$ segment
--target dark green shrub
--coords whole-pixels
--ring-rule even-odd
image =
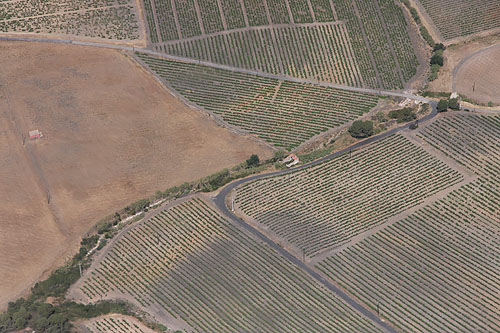
[[[448,107],[448,100],[442,99],[441,99],[438,104],[437,107],[437,111],[439,112],[443,112],[447,111]]]
[[[259,157],[255,154],[252,154],[249,159],[246,160],[247,167],[251,167],[259,165],[260,161]]]
[[[370,136],[374,134],[374,129],[373,122],[371,121],[366,121],[356,120],[358,121],[354,121],[348,131],[352,137],[357,138],[365,138]]]
[[[438,54],[434,54],[431,58],[430,63],[432,65],[436,64],[440,66],[443,66],[444,62],[444,60],[443,56]]]
[[[452,98],[454,99],[450,99],[448,103],[448,107],[453,110],[459,110],[460,108],[460,104],[458,98]]]
[[[398,124],[399,123],[408,122],[413,120],[417,118],[415,114],[412,110],[411,108],[405,108],[403,109],[390,111],[388,116],[392,119],[397,119]]]

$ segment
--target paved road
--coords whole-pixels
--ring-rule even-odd
[[[203,61],[188,58],[169,55],[144,48],[139,48],[125,45],[106,43],[60,39],[29,37],[7,36],[0,36],[0,40],[9,41],[17,41],[40,42],[79,45],[103,48],[121,50],[134,52],[136,51],[166,59],[180,61],[188,63],[203,65],[209,67],[231,71],[240,73],[257,75],[262,77],[299,83],[305,83],[349,91],[387,96],[407,98],[428,103],[430,100],[424,97],[402,92],[365,88],[354,87],[324,82],[320,82],[313,80],[296,78],[284,75],[271,74],[259,71],[249,70]]]
[[[394,328],[382,321],[373,313],[357,302],[336,286],[328,281],[315,271],[306,265],[290,253],[279,246],[262,233],[234,215],[225,204],[226,197],[233,189],[242,184],[255,180],[289,173],[319,164],[355,149],[363,147],[387,137],[409,127],[411,123],[402,126],[364,140],[350,147],[324,157],[313,162],[290,169],[257,175],[236,181],[224,187],[214,199],[216,206],[230,219],[259,238],[277,251],[291,262],[296,265],[351,306],[386,332],[396,332]],[[0,40],[14,41],[42,42],[79,45],[130,51],[136,51],[168,59],[203,65],[215,68],[224,69],[236,72],[251,74],[276,79],[301,83],[308,83],[356,92],[408,98],[432,104],[432,112],[419,121],[423,122],[431,119],[437,115],[436,107],[437,103],[421,96],[398,92],[352,87],[295,78],[291,77],[241,69],[192,59],[167,55],[147,49],[133,47],[124,45],[59,39],[22,37],[0,36]]]
[[[325,279],[319,274],[287,251],[271,240],[265,235],[244,221],[233,214],[228,208],[226,204],[226,198],[233,189],[245,183],[264,178],[282,175],[313,166],[324,162],[353,150],[366,146],[374,142],[381,140],[401,131],[408,128],[413,123],[409,123],[402,126],[372,137],[358,143],[352,146],[309,163],[291,169],[272,172],[265,174],[261,174],[238,180],[224,187],[214,199],[216,206],[229,218],[235,223],[246,229],[273,248],[290,261],[308,273],[313,278],[319,282],[347,303],[387,332],[397,332],[386,323],[381,321],[376,315],[365,308],[336,286]],[[428,115],[418,121],[424,122],[433,118],[437,115],[436,102],[431,100],[432,112]]]

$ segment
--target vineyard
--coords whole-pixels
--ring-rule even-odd
[[[192,103],[219,116],[228,124],[247,131],[280,148],[293,149],[314,136],[354,120],[377,105],[377,97],[370,95],[305,84],[282,81],[246,74],[237,73],[213,68],[161,59],[138,53],[139,58],[153,71],[163,78],[167,84]]]
[[[351,47],[346,28],[343,24],[333,23],[316,26],[283,27],[271,28],[266,27],[249,30],[231,32],[200,38],[191,39],[155,46],[158,51],[173,55],[203,60],[234,67],[260,71],[275,74],[283,74],[294,77],[324,81],[353,86],[363,86],[363,81]]]
[[[391,136],[364,150],[352,154],[346,154],[319,165],[290,174],[247,183],[238,189],[235,201],[235,207],[277,235],[298,248],[307,256],[313,256],[344,243],[368,229],[386,222],[388,218],[421,203],[427,197],[460,181],[462,176],[422,149],[401,136]]]
[[[483,31],[496,28],[500,28],[500,2],[496,0],[419,0],[431,18],[433,22],[437,27],[445,40],[453,39],[454,38],[474,34]]]
[[[154,331],[146,327],[136,319],[132,317],[129,317],[114,315],[94,319],[85,324],[85,332],[96,333],[100,332],[119,333],[153,333]]]
[[[408,33],[409,25],[401,7],[393,0],[268,0],[260,2],[245,0],[144,0],[150,40],[157,51],[236,67],[354,86],[363,86],[388,89],[401,88],[417,73],[418,61]]]
[[[132,40],[140,38],[140,34],[135,5],[134,1],[124,0],[92,0],[76,1],[56,0],[46,1],[31,0],[27,1],[15,0],[13,1],[0,1],[0,31],[7,32],[24,32],[47,33],[64,34],[120,40]]]
[[[500,332],[500,193],[498,189],[487,184],[483,181],[466,185],[443,199],[390,226],[318,264],[319,269],[374,310],[379,306],[381,315],[397,325],[402,332]]]
[[[454,114],[449,116],[441,118],[422,129],[418,136],[427,143],[433,146],[484,178],[496,186],[500,187],[500,154],[499,150],[500,142],[500,116],[480,116],[472,114]]]
[[[202,200],[197,198],[187,200],[161,212],[144,223],[134,227],[116,241],[104,259],[92,267],[80,282],[80,289],[76,291],[90,301],[115,297],[127,297],[145,309],[153,307],[161,312],[163,318],[173,317],[183,321],[198,332],[275,332],[279,331],[308,332],[315,331],[374,332],[379,330],[335,296],[323,288],[309,276],[266,245],[258,242],[228,222]]]

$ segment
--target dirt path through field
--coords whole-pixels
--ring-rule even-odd
[[[477,102],[485,104],[491,102],[494,104],[500,104],[500,43],[476,52],[462,60],[453,70],[453,82],[452,89],[460,94],[465,96]]]
[[[216,125],[214,121],[202,113],[186,106],[178,100],[145,70],[119,51],[84,46],[40,43],[0,42],[0,77],[0,157],[0,199],[0,254],[0,309],[9,301],[20,295],[51,268],[59,265],[76,251],[82,236],[100,219],[136,200],[181,183],[202,177],[240,163],[254,153],[263,158],[270,158],[272,150],[250,138],[244,138]],[[45,137],[23,143],[23,138],[32,129],[39,129]]]

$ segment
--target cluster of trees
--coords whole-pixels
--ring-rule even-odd
[[[392,119],[396,119],[398,123],[409,122],[416,119],[416,115],[411,108],[402,108],[404,109],[394,110],[389,112],[389,117]]]
[[[358,120],[353,122],[353,123],[348,130],[348,131],[352,137],[357,138],[364,138],[372,136],[374,133],[374,126],[372,121],[364,121]]]
[[[431,69],[431,73],[428,80],[432,81],[436,79],[441,68],[444,64],[443,51],[444,53],[445,47],[442,43],[435,44],[435,45],[433,49],[433,54],[430,61]]]
[[[131,314],[128,305],[122,302],[103,302],[91,305],[85,305],[72,302],[65,302],[58,305],[54,305],[36,300],[31,296],[27,299],[21,298],[14,302],[9,303],[8,310],[0,315],[0,332],[8,332],[22,329],[29,327],[39,332],[56,333],[69,332],[72,326],[70,321],[79,318],[91,318],[110,313]]]
[[[460,108],[460,103],[458,99],[459,98],[454,98],[450,99],[442,99],[438,102],[437,109],[438,112],[444,112],[448,110],[449,109],[455,110],[459,110]]]

